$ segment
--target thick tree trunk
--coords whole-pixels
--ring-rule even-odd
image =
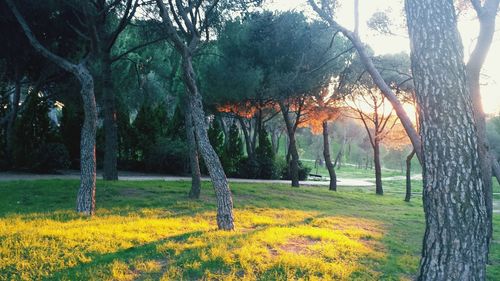
[[[189,194],[189,198],[193,199],[197,199],[200,197],[201,187],[201,175],[199,163],[198,150],[196,142],[196,138],[193,124],[191,116],[189,106],[189,102],[187,105],[188,110],[186,110],[185,115],[186,130],[188,143],[191,174],[192,179],[191,188]]]
[[[463,48],[457,28],[453,1],[415,0],[405,0],[411,47],[412,69],[419,108],[420,124],[423,147],[423,177],[424,187],[423,196],[426,225],[426,229],[424,238],[419,280],[485,280],[488,245],[488,215],[484,196],[485,191],[481,170],[477,137],[474,120],[472,102],[467,83],[463,58]]]
[[[404,201],[409,202],[410,202],[411,198],[411,163],[412,159],[416,152],[414,151],[416,150],[412,150],[412,152],[407,156],[406,161],[406,192]]]
[[[93,215],[95,211],[96,170],[96,157],[95,152],[96,136],[97,113],[94,92],[94,84],[92,76],[84,64],[80,64],[77,68],[77,78],[79,79],[81,86],[81,94],[83,102],[84,112],[84,122],[82,127],[80,144],[81,146],[80,158],[81,174],[81,182],[77,197],[77,212],[87,215]]]
[[[104,119],[105,148],[103,166],[103,176],[104,180],[118,180],[117,163],[118,141],[117,117],[115,96],[113,88],[111,64],[111,61],[109,57],[105,55],[101,62],[102,62],[102,85],[103,97]]]
[[[380,146],[379,141],[375,140],[373,149],[374,151],[374,161],[373,161],[375,169],[376,190],[376,194],[379,195],[383,195],[382,176],[380,158]]]
[[[284,107],[286,106],[280,102],[281,111],[283,115],[286,127],[289,140],[289,149],[288,154],[291,156],[291,160],[287,163],[289,167],[289,171],[291,179],[291,183],[292,187],[300,187],[299,180],[299,168],[298,164],[299,160],[299,157],[296,145],[295,134],[294,126],[293,125],[288,114],[288,110]],[[287,155],[287,162],[290,157]]]
[[[18,112],[21,93],[21,78],[19,72],[16,67],[16,71],[14,85],[14,94],[12,102],[12,107],[9,113],[10,115],[7,122],[6,137],[6,145],[7,159],[11,165],[13,160],[14,136],[14,126],[17,119]]]
[[[216,196],[217,202],[217,220],[218,228],[222,230],[234,230],[233,204],[232,197],[228,182],[219,158],[210,143],[208,137],[201,95],[199,93],[197,85],[191,57],[188,50],[182,54],[182,62],[184,81],[188,92],[188,100],[190,104],[189,109],[192,111],[185,114],[191,114],[198,144],[199,150],[204,160],[212,181]]]
[[[327,121],[323,121],[323,145],[324,143],[323,150],[323,155],[325,160],[325,164],[329,173],[330,179],[329,190],[336,191],[337,191],[337,180],[335,171],[334,166],[331,161],[330,152],[329,136],[328,129],[328,123]]]

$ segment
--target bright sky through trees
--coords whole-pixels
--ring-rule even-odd
[[[361,0],[359,4],[360,10],[360,35],[363,41],[368,44],[379,55],[383,54],[404,52],[409,53],[409,42],[404,20],[404,4],[402,0]],[[482,72],[482,84],[481,93],[483,97],[483,105],[484,109],[487,114],[500,114],[500,36],[496,34]],[[479,23],[472,10],[467,13],[460,16],[459,21],[459,27],[464,45],[465,55],[466,61],[473,48],[478,33]],[[379,11],[386,12],[390,17],[394,28],[392,31],[398,35],[384,35],[369,29],[366,23],[374,13]],[[270,9],[283,10],[288,10],[293,9],[303,11],[312,16],[314,15],[308,5],[306,0],[270,0],[265,6]],[[339,23],[350,29],[353,25],[353,0],[342,0],[337,15]],[[500,24],[497,19],[497,30],[500,30]]]

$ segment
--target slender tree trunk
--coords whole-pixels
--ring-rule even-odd
[[[379,195],[383,195],[382,176],[380,158],[380,146],[379,142],[375,139],[373,148],[374,152],[374,165],[375,169],[376,189],[376,194]]]
[[[406,161],[406,192],[404,201],[409,202],[410,202],[411,196],[411,161],[416,152],[414,151],[416,150],[412,150],[412,152],[407,156]]]
[[[329,190],[336,191],[337,191],[337,180],[335,171],[334,166],[331,161],[330,152],[329,136],[328,129],[328,123],[327,121],[323,121],[323,145],[324,143],[323,150],[323,155],[325,160],[325,164],[328,170],[330,178]]]
[[[474,119],[472,102],[467,83],[465,68],[463,61],[463,48],[456,24],[456,15],[452,1],[416,0],[406,0],[405,5],[410,36],[412,68],[419,110],[421,134],[423,147],[423,179],[424,187],[423,196],[426,225],[426,229],[424,238],[419,280],[485,280],[488,245],[488,215],[484,196],[485,189],[480,166],[479,151]]]
[[[500,166],[494,155],[490,153],[490,157],[492,160],[492,169],[493,173],[495,176],[499,184],[500,184]]]
[[[14,94],[12,103],[12,107],[10,112],[10,116],[7,123],[6,136],[6,145],[7,159],[11,165],[13,160],[14,134],[14,126],[17,119],[18,112],[21,93],[21,78],[19,72],[18,67],[16,67],[15,75],[14,90]]]
[[[185,118],[187,138],[188,142],[189,154],[190,165],[192,181],[191,188],[189,194],[189,198],[196,199],[200,198],[201,186],[201,175],[199,163],[198,152],[195,133],[193,123],[191,116],[189,106],[189,102],[187,105],[188,109],[185,113]]]
[[[182,55],[182,64],[184,81],[186,85],[191,112],[186,113],[191,114],[198,144],[198,147],[204,160],[211,178],[215,192],[217,201],[217,220],[218,228],[222,230],[234,230],[233,204],[232,197],[228,182],[219,158],[209,142],[203,109],[202,99],[196,83],[195,73],[192,64],[192,57],[187,49]]]
[[[489,144],[486,133],[486,125],[485,116],[481,100],[480,87],[480,73],[492,42],[495,31],[495,20],[499,4],[499,0],[486,0],[482,8],[476,7],[480,24],[480,30],[476,45],[472,53],[466,66],[468,83],[474,111],[474,115],[477,132],[479,155],[485,190],[485,197],[487,209],[488,221],[488,244],[492,238],[493,191],[492,186],[492,167],[493,163],[490,157],[490,151]]]
[[[96,157],[95,152],[96,136],[97,113],[94,92],[94,83],[91,75],[85,65],[79,63],[77,70],[77,78],[79,79],[81,86],[81,94],[83,102],[84,112],[84,122],[82,127],[80,145],[81,153],[80,151],[81,180],[80,186],[77,197],[77,212],[87,215],[93,215],[95,211],[96,170]]]
[[[117,164],[118,138],[117,117],[115,97],[113,86],[112,78],[111,61],[108,55],[104,55],[101,61],[102,63],[102,85],[103,97],[104,119],[105,146],[103,166],[103,176],[104,180],[118,180]]]
[[[295,134],[294,127],[288,115],[288,111],[286,109],[284,104],[280,103],[281,110],[285,121],[288,136],[289,140],[289,149],[288,154],[291,156],[291,161],[287,162],[288,163],[290,176],[291,178],[291,183],[292,187],[300,187],[299,180],[299,167],[298,165],[299,157],[296,145]],[[287,161],[290,157],[287,155]]]
[[[255,157],[254,151],[252,148],[250,136],[248,129],[242,118],[243,117],[238,117],[238,120],[242,129],[244,136],[247,153],[249,159],[254,159]]]

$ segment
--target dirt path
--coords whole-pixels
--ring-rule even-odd
[[[80,176],[78,171],[65,171],[58,174],[38,174],[15,172],[0,172],[0,181],[27,180],[52,179],[79,179]],[[119,171],[119,180],[134,181],[162,180],[169,181],[190,181],[191,177],[189,177],[188,177],[142,173]],[[371,182],[363,179],[355,179],[339,178],[337,182],[337,186],[347,186],[370,187],[375,185]],[[229,178],[229,182],[252,183],[272,183],[289,184],[291,181],[283,180],[270,180],[248,179]],[[309,180],[307,181],[300,181],[301,185],[308,186],[328,186],[330,181],[319,181]],[[203,177],[202,180],[206,181],[211,180],[207,177]],[[98,171],[98,178],[102,178],[102,174]]]

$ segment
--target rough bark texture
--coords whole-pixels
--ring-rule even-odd
[[[103,164],[103,176],[104,180],[118,180],[117,164],[118,142],[118,138],[117,117],[115,96],[113,90],[111,63],[109,56],[109,54],[105,54],[101,61],[102,61],[102,88],[103,96],[104,118],[105,148]]]
[[[217,204],[217,220],[218,228],[222,230],[234,230],[233,202],[227,179],[219,158],[210,143],[208,137],[201,96],[199,93],[192,64],[191,56],[187,52],[183,54],[182,67],[184,80],[188,91],[189,109],[192,111],[185,114],[191,114],[199,150],[204,160],[212,181],[216,196]]]
[[[77,212],[87,215],[93,215],[95,211],[96,170],[96,157],[95,152],[97,115],[96,104],[94,94],[94,88],[93,79],[89,71],[84,65],[80,64],[77,69],[77,77],[81,85],[81,94],[83,102],[84,112],[84,122],[82,127],[80,144],[81,148],[80,158],[81,174],[81,182],[77,197]]]
[[[410,37],[412,68],[419,111],[423,149],[423,181],[424,185],[423,198],[426,223],[426,229],[424,238],[419,280],[485,280],[485,269],[488,243],[486,231],[488,224],[483,182],[479,160],[477,137],[475,128],[472,103],[467,83],[463,58],[463,48],[456,25],[456,18],[452,0],[443,1],[425,0],[406,0],[405,4]]]
[[[299,156],[296,145],[295,134],[295,127],[292,123],[288,114],[288,110],[286,110],[285,106],[280,102],[281,111],[282,111],[286,127],[289,140],[288,153],[290,154],[291,158],[288,164],[289,166],[289,170],[291,179],[291,183],[292,187],[300,187],[299,180],[299,165],[298,167]],[[290,157],[287,157],[287,161],[288,159]]]
[[[189,194],[189,198],[198,199],[200,195],[201,189],[201,175],[199,163],[198,148],[197,149],[196,138],[195,133],[189,107],[189,102],[185,114],[186,131],[188,143],[191,174],[192,179],[191,188]]]
[[[373,148],[374,154],[373,153],[374,159],[375,175],[376,185],[376,194],[379,195],[383,195],[382,176],[381,166],[380,159],[380,144],[376,138],[375,139]]]
[[[331,160],[330,153],[329,135],[328,130],[328,123],[327,121],[323,121],[323,151],[323,155],[325,160],[325,164],[329,173],[330,179],[329,190],[336,191],[337,191],[337,179],[335,171],[334,166]]]
[[[412,159],[415,154],[415,150],[411,150],[413,151],[407,156],[406,161],[406,192],[404,201],[409,202],[410,202],[411,198],[411,163]]]

